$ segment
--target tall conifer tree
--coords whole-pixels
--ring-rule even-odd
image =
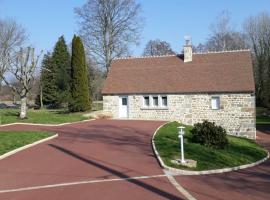
[[[42,62],[41,69],[40,85],[40,89],[42,93],[42,98],[43,104],[53,106],[56,104],[57,100],[57,94],[58,90],[57,89],[56,78],[56,74],[55,69],[52,63],[52,59],[50,53],[46,53],[48,54],[45,54]],[[37,97],[40,98],[40,97],[41,96]]]
[[[70,95],[70,73],[71,68],[70,63],[70,55],[68,51],[68,48],[65,41],[64,36],[61,36],[58,40],[54,48],[52,55],[52,63],[55,69],[56,76],[57,93],[57,97],[56,106],[59,107],[63,104],[67,103],[69,101]]]
[[[69,104],[69,110],[73,112],[84,111],[89,110],[91,107],[91,102],[89,94],[89,90],[88,75],[86,63],[85,53],[83,45],[81,39],[75,35],[74,36],[72,42],[72,47],[71,68],[71,100]]]

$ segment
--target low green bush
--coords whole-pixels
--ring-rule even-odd
[[[213,148],[222,149],[226,148],[228,145],[228,140],[226,136],[226,131],[223,127],[219,126],[217,126],[214,122],[210,122],[206,120],[202,122],[204,123],[196,123],[191,131],[191,140],[192,142],[201,144],[201,145]]]

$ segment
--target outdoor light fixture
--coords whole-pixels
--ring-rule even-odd
[[[181,153],[181,160],[180,160],[182,164],[187,162],[185,160],[184,157],[184,137],[183,137],[185,133],[184,129],[186,128],[183,126],[177,127],[178,129],[178,136],[180,139]]]

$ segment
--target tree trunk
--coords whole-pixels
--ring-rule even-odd
[[[26,118],[27,108],[27,97],[25,96],[21,96],[21,106],[20,117],[21,119],[25,119]]]
[[[2,90],[2,79],[0,75],[0,94]]]
[[[43,109],[43,88],[41,84],[40,89],[40,108]]]
[[[16,105],[16,93],[13,89],[12,96],[13,94],[13,104]]]

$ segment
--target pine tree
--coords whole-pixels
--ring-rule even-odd
[[[42,92],[42,98],[43,104],[48,105],[52,107],[56,104],[57,100],[57,96],[58,89],[57,91],[56,76],[55,69],[53,64],[52,63],[52,59],[50,53],[46,53],[48,54],[45,54],[42,62],[41,69],[40,85],[40,89]],[[40,98],[40,97],[41,96],[37,97]]]
[[[87,71],[85,55],[84,48],[81,40],[79,36],[74,35],[72,42],[72,47],[71,68],[71,100],[69,104],[69,110],[72,112],[85,111],[91,109],[91,102],[89,94],[88,72]]]
[[[52,64],[54,65],[55,71],[57,91],[57,97],[56,106],[59,107],[68,102],[70,97],[70,69],[71,71],[70,62],[70,55],[68,51],[68,48],[65,41],[64,36],[61,36],[58,40],[54,48],[52,55]]]

